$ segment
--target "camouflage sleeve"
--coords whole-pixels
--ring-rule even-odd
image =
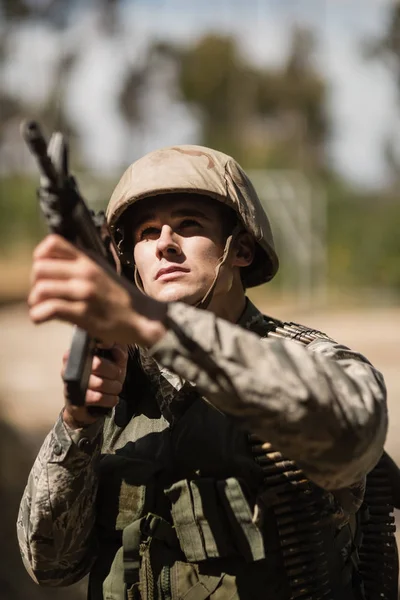
[[[97,489],[96,465],[100,454],[102,435],[102,420],[87,428],[72,432],[64,423],[61,416],[45,440],[34,463],[21,501],[17,524],[17,534],[23,562],[28,572],[38,584],[52,586],[69,585],[79,580],[88,572],[95,557],[95,541],[93,533],[95,514],[94,506]]]
[[[296,461],[310,479],[322,487],[333,490],[345,487],[357,482],[375,465],[382,453],[387,427],[386,390],[382,376],[363,356],[328,339],[319,339],[306,347],[294,341],[267,338],[261,339],[255,334],[216,317],[211,312],[199,310],[177,302],[168,307],[168,332],[150,351],[158,362],[196,385],[201,392],[215,407],[237,419],[243,427],[269,442],[288,457]]]

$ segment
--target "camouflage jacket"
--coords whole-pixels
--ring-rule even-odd
[[[286,456],[292,458],[313,482],[327,490],[357,487],[382,454],[387,427],[386,390],[382,376],[363,356],[321,334],[306,345],[290,340],[267,337],[279,323],[264,316],[248,301],[246,309],[236,326],[209,313],[180,303],[170,304],[168,311],[168,333],[149,352],[149,376],[158,390],[159,404],[175,402],[194,386],[212,406],[230,417],[244,429],[271,443]],[[24,564],[34,580],[44,585],[67,585],[78,580],[90,570],[96,557],[96,498],[98,493],[100,456],[109,453],[136,439],[140,415],[135,415],[121,427],[115,412],[112,417],[81,430],[70,431],[60,417],[46,439],[34,463],[21,503],[17,526],[19,542]],[[154,422],[157,430],[168,428],[168,422],[162,418]]]

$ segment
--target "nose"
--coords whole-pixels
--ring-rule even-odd
[[[177,240],[177,236],[173,230],[169,225],[163,225],[161,229],[160,235],[157,241],[157,253],[158,259],[170,255],[177,255],[181,254],[181,249],[179,244]]]

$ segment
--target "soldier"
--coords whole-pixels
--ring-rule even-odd
[[[269,221],[246,174],[230,156],[200,146],[177,146],[152,152],[129,166],[112,195],[107,214],[125,272],[130,273],[140,291],[133,298],[86,255],[59,236],[49,235],[35,250],[29,301],[31,319],[37,324],[57,318],[80,326],[113,351],[113,361],[95,355],[84,408],[66,404],[38,454],[22,499],[18,521],[18,537],[24,563],[32,578],[41,585],[62,586],[76,582],[89,572],[89,599],[119,600],[127,598],[187,600],[218,599],[361,598],[358,572],[359,518],[366,476],[381,457],[387,428],[386,393],[382,376],[364,357],[315,330],[264,316],[246,297],[245,289],[271,280],[279,268]],[[113,408],[107,417],[93,414],[93,407]]]

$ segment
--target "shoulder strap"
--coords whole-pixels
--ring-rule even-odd
[[[157,406],[153,399],[154,395],[150,379],[145,370],[142,357],[138,346],[128,346],[128,357],[127,374],[120,397],[120,401],[115,410],[114,420],[119,427],[124,427],[131,419],[136,414],[144,407],[146,414],[150,412],[149,416],[156,418],[160,416],[159,411]]]

